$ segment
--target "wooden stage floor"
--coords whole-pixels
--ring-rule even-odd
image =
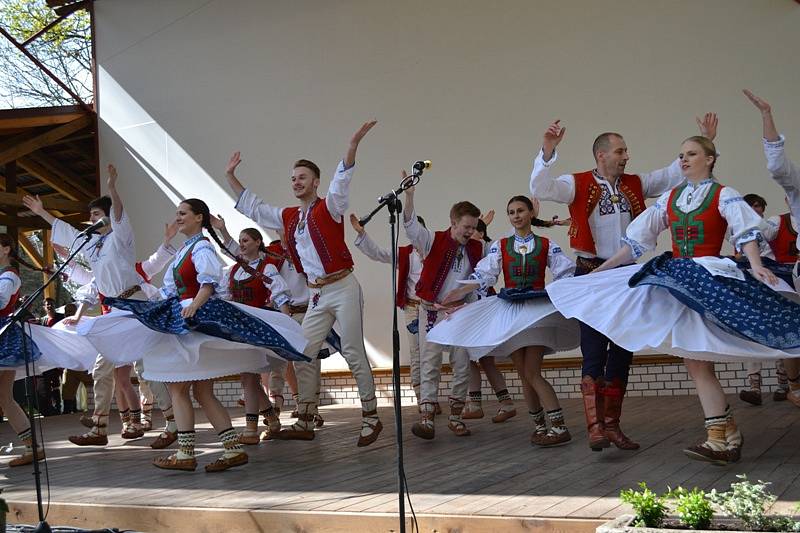
[[[504,424],[493,424],[489,417],[470,423],[474,436],[459,439],[446,430],[446,415],[437,419],[437,438],[426,442],[409,434],[417,408],[403,408],[407,479],[422,531],[593,531],[599,522],[627,511],[618,498],[619,489],[632,487],[643,480],[656,489],[679,486],[725,489],[738,473],[773,483],[771,490],[779,496],[775,511],[790,511],[800,498],[800,410],[787,402],[775,403],[766,397],[761,407],[746,406],[736,398],[730,399],[746,440],[742,462],[726,468],[685,459],[680,448],[703,437],[700,408],[696,397],[634,398],[626,400],[622,426],[643,445],[637,453],[612,449],[595,454],[586,447],[582,408],[578,400],[563,401],[574,440],[569,446],[542,450],[529,445],[531,423],[525,411]],[[75,448],[66,439],[69,434],[82,431],[74,414],[44,419],[49,461],[51,524],[116,527],[152,531],[395,531],[397,512],[394,427],[391,407],[379,409],[385,428],[378,442],[367,449],[356,448],[359,411],[353,408],[329,407],[321,409],[326,422],[312,442],[273,441],[249,448],[250,465],[219,474],[206,474],[201,467],[220,453],[213,431],[202,417],[197,438],[200,468],[194,473],[160,471],[148,464],[160,452],[149,449],[150,435],[137,441],[124,441],[114,434],[108,447]],[[8,520],[32,523],[35,495],[30,467],[11,469],[1,466],[0,483],[5,499],[15,503]],[[8,423],[0,424],[0,443],[15,440]],[[244,425],[242,410],[232,410],[237,427]],[[118,431],[119,420],[112,418],[111,430]],[[488,416],[496,405],[484,404]]]

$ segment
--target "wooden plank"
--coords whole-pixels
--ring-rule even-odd
[[[18,242],[23,249],[27,253],[31,260],[34,265],[39,268],[44,268],[44,259],[27,236],[23,234],[20,237]]]
[[[70,122],[87,115],[84,111],[76,111],[76,112],[61,114],[47,114],[24,117],[7,117],[0,113],[0,130],[11,130],[15,129],[58,125]]]
[[[83,183],[82,179],[58,161],[40,152],[16,160],[18,164],[28,172],[71,200],[82,200],[88,202],[93,198],[92,190]]]
[[[87,208],[87,202],[84,202],[54,198],[43,198],[42,200],[45,208],[49,210],[56,210],[74,213],[79,212],[85,212]],[[10,206],[25,207],[21,199],[28,193],[21,193],[17,194],[6,192],[0,192],[0,205]]]
[[[17,159],[48,145],[53,142],[63,138],[88,126],[93,123],[93,119],[90,115],[86,114],[65,124],[50,129],[43,133],[21,142],[10,148],[0,151],[0,165]]]

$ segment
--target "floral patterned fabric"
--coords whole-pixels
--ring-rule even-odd
[[[629,281],[629,287],[648,285],[664,287],[679,301],[729,333],[775,349],[785,350],[800,347],[800,306],[768,287],[745,271],[745,281],[719,276],[714,276],[690,258],[675,258],[668,252],[649,260]]]
[[[178,297],[173,297],[166,300],[153,302],[114,298],[107,298],[104,303],[116,308],[130,311],[143,324],[153,330],[168,334],[185,335],[192,331],[203,333],[210,336],[269,349],[285,359],[295,361],[311,361],[308,357],[294,349],[291,344],[270,325],[223,300],[215,298],[211,299],[198,309],[194,317],[187,319],[181,317],[182,306]]]
[[[25,355],[26,349],[31,355],[31,361],[36,361],[41,357],[41,353],[38,347],[28,333],[24,332],[21,326],[16,322],[12,327],[7,330],[0,339],[0,367],[17,367],[25,364]],[[9,321],[8,317],[2,317],[0,320],[0,328],[4,327]]]

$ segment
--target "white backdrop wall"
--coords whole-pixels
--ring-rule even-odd
[[[265,199],[281,206],[294,203],[288,182],[291,163],[302,156],[316,161],[323,170],[322,192],[353,131],[371,116],[380,120],[360,148],[351,195],[351,210],[363,215],[397,181],[400,169],[417,159],[430,158],[435,163],[418,188],[417,209],[435,230],[446,226],[449,206],[462,198],[499,213],[489,235],[505,233],[504,206],[510,195],[527,193],[531,163],[548,122],[559,117],[567,128],[556,171],[570,172],[592,168],[591,141],[601,131],[619,131],[626,137],[632,158],[628,169],[641,172],[669,164],[684,138],[697,132],[694,117],[708,110],[720,113],[718,178],[743,193],[758,192],[768,199],[770,213],[783,212],[782,192],[767,177],[760,142],[761,127],[759,114],[741,95],[740,88],[749,87],[773,103],[779,128],[787,135],[789,153],[800,160],[800,113],[797,90],[800,85],[800,5],[790,0],[614,0],[508,0],[497,3],[458,0],[389,2],[364,1],[162,0],[105,0],[96,3],[101,158],[121,168],[121,191],[136,228],[140,257],[155,247],[178,199],[199,196],[225,216],[234,234],[249,223],[235,213],[222,171],[232,150],[242,150],[244,160],[239,173],[244,182]],[[353,248],[358,276],[365,289],[365,327],[373,364],[388,367],[391,347],[388,268],[370,262]],[[380,242],[389,244],[384,217],[378,217],[367,229]],[[541,216],[568,215],[564,206],[544,203]],[[567,246],[566,230],[559,227],[546,234]]]

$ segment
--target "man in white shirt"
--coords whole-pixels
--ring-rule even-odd
[[[747,90],[743,90],[745,95],[761,113],[763,130],[763,145],[767,163],[767,168],[773,178],[784,190],[792,217],[796,220],[800,220],[800,167],[791,161],[784,153],[784,136],[779,133],[776,127],[769,103]],[[800,358],[784,359],[790,389],[787,398],[796,406],[800,407]],[[795,288],[800,293],[800,258],[795,264],[793,276]],[[800,248],[800,234],[795,244]]]
[[[588,274],[620,249],[628,223],[645,209],[645,198],[657,197],[680,183],[683,179],[680,166],[677,160],[667,167],[644,174],[626,174],[625,170],[629,159],[628,149],[623,137],[619,133],[607,132],[596,137],[592,149],[596,165],[594,170],[554,177],[550,175],[550,169],[558,159],[556,149],[566,133],[558,120],[545,130],[542,147],[535,159],[530,179],[530,193],[539,200],[548,200],[568,205],[571,217],[570,245],[576,254],[576,276]],[[587,422],[590,449],[599,451],[613,444],[623,450],[636,450],[640,445],[628,438],[621,430],[619,420],[633,354],[612,342],[599,332],[581,322],[581,349],[583,360],[581,388]],[[707,113],[703,121],[697,120],[702,133],[712,139],[716,133],[716,116]]]
[[[362,406],[362,427],[357,446],[367,446],[374,443],[383,427],[378,417],[374,381],[364,345],[363,328],[363,299],[361,286],[353,274],[353,261],[345,242],[343,218],[349,203],[349,189],[358,145],[377,121],[371,121],[364,124],[352,137],[346,155],[339,165],[324,200],[318,196],[319,168],[312,161],[300,160],[295,163],[291,179],[294,195],[302,204],[298,207],[279,208],[267,204],[243,186],[234,173],[241,161],[239,153],[235,152],[226,169],[228,183],[238,197],[236,208],[262,227],[283,233],[286,237],[286,248],[297,270],[305,274],[310,292],[310,303],[302,324],[308,343],[304,354],[316,361],[322,344],[336,320],[341,328],[342,355],[346,360],[357,383]],[[319,367],[314,362],[306,364],[298,363],[295,367],[300,397],[298,422],[278,433],[278,438],[308,440],[314,439],[314,415],[318,412]]]

